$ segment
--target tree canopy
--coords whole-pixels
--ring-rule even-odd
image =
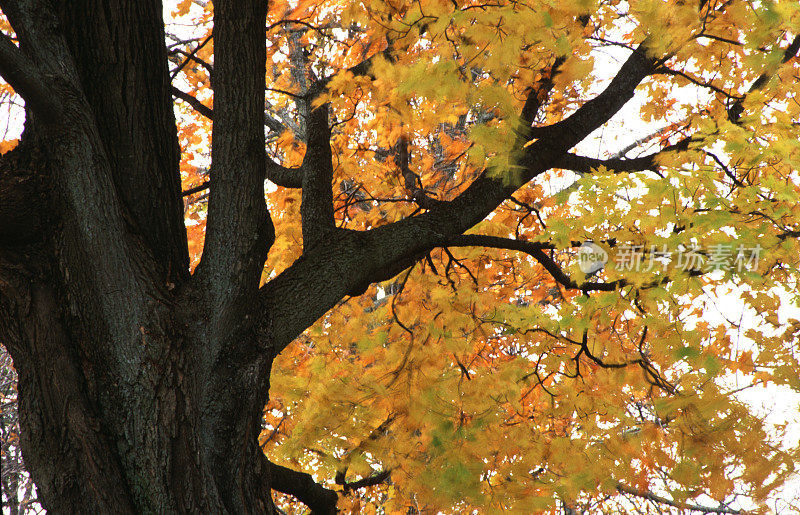
[[[24,302],[58,311],[74,368],[64,379],[107,433],[74,451],[77,457],[111,449],[110,478],[128,484],[130,510],[191,511],[217,502],[200,494],[205,476],[186,486],[140,477],[134,467],[193,467],[172,438],[197,451],[228,512],[270,512],[272,503],[252,504],[247,477],[266,468],[266,486],[286,513],[346,511],[357,513],[590,512],[662,510],[731,513],[799,509],[787,492],[800,456],[791,426],[755,408],[752,398],[771,396],[793,418],[800,385],[798,296],[800,216],[800,5],[795,1],[694,0],[359,1],[180,1],[168,7],[164,26],[158,2],[107,2],[110,14],[70,11],[43,1],[1,1],[0,74],[25,102],[26,127],[20,143],[4,142],[0,176],[0,332],[17,368],[48,387],[41,333],[25,330]],[[39,457],[27,462],[49,508],[65,490],[47,476]],[[69,422],[67,445],[80,441],[85,422]],[[51,300],[32,285],[43,276],[56,285]],[[193,438],[183,421],[200,420]],[[75,474],[92,469],[76,457]],[[132,452],[137,441],[155,454]],[[28,418],[28,430],[48,425]]]

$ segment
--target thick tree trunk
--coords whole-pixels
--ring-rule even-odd
[[[19,406],[23,453],[44,507],[53,513],[272,513],[270,467],[257,443],[272,357],[269,332],[256,324],[263,317],[257,297],[261,269],[273,235],[263,198],[263,115],[265,2],[220,3],[218,25],[229,32],[218,36],[218,48],[234,48],[248,35],[254,62],[229,70],[229,107],[216,101],[225,130],[215,134],[215,145],[225,142],[215,159],[238,172],[240,150],[262,170],[248,180],[248,211],[257,213],[256,229],[235,252],[223,240],[205,276],[190,277],[178,171],[178,149],[165,50],[161,2],[154,1],[81,0],[57,4],[42,0],[0,1],[19,38],[19,49],[6,47],[5,75],[14,79],[28,106],[23,144],[0,163],[0,340],[8,348],[19,376]],[[233,229],[244,224],[235,196],[222,203]],[[242,134],[242,119],[257,119],[256,129]],[[231,176],[232,193],[245,181]],[[245,95],[254,107],[240,105]]]
[[[51,232],[38,231],[39,222],[0,241],[0,341],[7,347],[17,369],[20,425],[26,466],[36,482],[41,503],[52,513],[274,513],[270,492],[270,467],[257,443],[273,353],[262,351],[270,335],[255,328],[260,303],[254,298],[223,310],[212,310],[206,283],[186,281],[173,286],[146,253],[130,263],[127,294],[117,294],[113,248],[96,255],[81,254],[82,242],[72,231],[62,229],[67,211],[58,209],[67,203],[53,191],[37,192],[27,200],[39,199],[43,219],[54,220]],[[58,159],[36,160],[42,153],[41,141],[28,135],[22,145],[2,161],[16,170],[40,170],[30,176],[41,178],[58,174],[51,162],[71,173],[92,168],[73,153],[71,143],[57,150]],[[18,172],[25,180],[2,182],[29,190],[36,181]],[[119,231],[119,240],[141,242],[137,235]],[[13,176],[7,166],[0,166],[0,179]],[[208,323],[216,318],[230,321],[226,326]],[[79,130],[65,141],[87,136]]]
[[[263,378],[270,363],[263,363],[260,375],[252,369],[231,374],[236,359],[209,364],[203,355],[204,342],[192,341],[193,329],[183,316],[194,311],[196,306],[181,313],[182,300],[176,301],[160,334],[144,328],[140,344],[147,348],[147,360],[141,364],[135,381],[129,383],[116,377],[77,351],[76,338],[93,340],[87,331],[74,328],[50,276],[5,268],[3,276],[2,334],[19,374],[19,406],[23,450],[27,467],[35,479],[42,504],[52,513],[271,513],[272,507],[267,463],[257,444],[263,400],[267,387]],[[14,300],[10,302],[10,289],[14,289]]]

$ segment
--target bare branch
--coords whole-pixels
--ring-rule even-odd
[[[182,191],[182,197],[189,196],[209,188],[210,186],[210,181],[206,181],[201,184],[190,188],[186,190]]]
[[[200,114],[209,119],[213,119],[213,110],[204,104],[194,96],[188,93],[183,91],[173,85],[171,89],[173,96],[186,102]]]
[[[745,511],[732,509],[722,506],[718,507],[710,507],[676,501],[659,496],[647,491],[643,491],[621,484],[617,484],[617,490],[622,493],[631,495],[662,504],[683,510],[689,510],[704,513],[743,515],[746,513]]]
[[[611,157],[616,158],[622,158],[626,156],[629,152],[638,147],[650,141],[655,138],[664,134],[668,130],[668,126],[657,130],[651,133],[646,135],[639,138],[635,141],[627,145],[618,151],[614,153]]]
[[[655,73],[680,77],[697,86],[709,89],[727,98],[739,99],[742,98],[717,86],[710,82],[705,82],[690,75],[689,74],[679,70],[675,70],[662,65],[657,69]]]
[[[186,54],[186,58],[180,63],[172,73],[171,79],[174,79],[181,70],[187,65],[190,60],[195,60],[201,64],[211,73],[212,69],[209,64],[204,61],[197,59],[196,56],[197,52],[210,42],[212,38],[212,35],[208,35],[191,53]]]

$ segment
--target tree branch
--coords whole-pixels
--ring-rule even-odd
[[[315,482],[310,474],[293,470],[267,460],[267,465],[269,469],[272,489],[285,494],[293,496],[308,507],[314,515],[325,515],[337,513],[336,506],[338,499],[336,491],[327,488]],[[346,482],[337,475],[337,484],[342,485],[344,494],[361,488],[378,485],[384,482],[390,477],[391,471],[386,470],[353,482]]]
[[[207,285],[211,312],[218,312],[225,320],[210,324],[209,330],[227,332],[213,335],[209,340],[223,342],[235,337],[235,332],[247,326],[245,320],[233,320],[238,310],[246,310],[246,297],[257,289],[268,250],[274,241],[275,231],[264,198],[267,159],[264,142],[264,111],[266,52],[263,33],[266,20],[266,3],[246,0],[219,0],[215,5],[213,36],[215,44],[214,117],[212,132],[212,163],[210,169],[211,183],[204,250],[195,274],[198,281]],[[222,349],[209,349],[211,355]]]
[[[731,122],[738,123],[744,109],[743,105],[747,95],[744,95],[735,101],[728,110],[728,117]],[[793,39],[789,46],[784,51],[781,63],[784,64],[796,56],[800,50],[800,34]],[[760,89],[765,85],[774,72],[764,72],[755,80],[748,90],[748,94]]]
[[[269,110],[272,106],[267,100],[265,102],[264,125],[271,131],[279,134],[288,129],[289,124],[286,119],[280,120],[271,114]],[[296,127],[292,127],[292,131],[297,135],[299,135],[299,131]]]
[[[328,104],[324,104],[310,111],[306,126],[307,142],[307,147],[302,166],[302,191],[301,214],[304,251],[317,244],[331,231],[335,228],[332,189],[333,170],[332,153],[330,145],[331,130],[328,121]]]
[[[599,159],[568,153],[563,154],[556,162],[554,167],[558,168],[571,170],[580,173],[592,173],[592,171],[602,166],[611,171],[617,173],[634,172],[657,169],[657,157],[671,151],[679,151],[686,150],[691,141],[691,137],[687,137],[675,144],[666,147],[657,152],[634,158],[619,158]]]
[[[305,132],[307,147],[302,166],[302,196],[301,211],[304,251],[317,244],[330,232],[335,228],[332,185],[333,165],[330,143],[331,131],[328,120],[329,105],[326,103],[307,112]],[[325,89],[334,76],[332,75],[315,82],[308,88],[308,92],[302,96],[306,106],[310,105]],[[363,75],[368,73],[374,59],[380,55],[390,56],[391,46],[346,70],[354,75]]]
[[[520,187],[547,170],[554,167],[567,151],[596,129],[605,123],[631,98],[638,84],[654,70],[660,61],[648,55],[644,43],[633,51],[606,89],[583,105],[568,118],[549,126],[530,129],[530,135],[538,139],[524,149],[520,148],[523,156],[518,160],[519,172],[511,175],[508,170],[487,169],[459,196],[437,209],[424,215],[438,219],[446,225],[440,229],[446,234],[452,235],[461,233],[478,223]]]
[[[537,250],[550,249],[555,248],[550,242],[536,242],[514,239],[486,235],[472,234],[464,234],[452,237],[447,240],[445,244],[448,247],[465,247],[478,246],[490,248],[509,250],[514,250],[529,253]]]
[[[746,512],[739,510],[730,509],[722,506],[718,507],[708,507],[699,505],[676,501],[662,497],[646,491],[642,491],[621,484],[617,484],[617,490],[622,493],[631,495],[662,504],[683,510],[689,510],[703,513],[726,514],[745,514]]]
[[[173,96],[186,102],[200,114],[210,120],[213,120],[213,112],[212,108],[208,107],[195,97],[188,93],[183,91],[172,85],[172,92]],[[271,131],[280,132],[286,130],[286,126],[279,120],[266,111],[265,110],[264,119],[264,125],[268,127]]]
[[[353,482],[348,482],[344,481],[344,474],[340,478],[337,474],[336,482],[343,487],[345,493],[366,487],[379,485],[389,479],[391,472],[390,470],[385,470]]]
[[[39,74],[38,68],[11,40],[9,36],[4,33],[0,32],[0,74],[25,101],[27,106],[45,122],[55,122],[63,116],[63,108],[51,91],[46,87],[42,78]]]
[[[186,197],[194,194],[209,188],[210,186],[210,181],[206,181],[201,184],[190,188],[186,190],[182,191],[182,197]]]
[[[322,486],[315,482],[310,474],[299,472],[277,464],[267,461],[271,478],[271,488],[279,492],[293,496],[310,508],[313,514],[326,515],[336,513],[336,507],[338,496],[336,492]]]
[[[597,128],[606,122],[621,109],[624,104],[633,97],[634,92],[639,83],[646,77],[654,72],[663,59],[658,59],[648,55],[646,40],[633,51],[606,89],[595,97],[586,102],[570,116],[549,126],[531,128],[531,136],[535,138],[565,138],[565,147],[570,148],[582,140]]]
[[[655,73],[680,77],[697,86],[709,89],[724,96],[724,97],[738,99],[741,98],[717,86],[710,82],[704,82],[682,71],[672,69],[663,65],[658,67]]]
[[[503,177],[505,170],[486,170],[461,194],[452,201],[438,203],[425,213],[365,232],[337,231],[337,237],[326,239],[326,245],[306,250],[303,257],[260,289],[261,326],[271,331],[273,352],[278,353],[343,297],[362,293],[371,283],[389,279],[415,263],[434,247],[447,246],[450,240],[481,221],[517,189],[537,175],[553,167],[568,149],[605,122],[631,98],[636,87],[658,64],[658,60],[647,56],[644,46],[640,46],[629,57],[606,89],[575,112],[571,117],[548,128],[539,128],[539,139],[528,147],[520,163],[523,172],[517,177]],[[594,283],[576,284],[568,278],[560,277],[570,287],[605,290],[618,288],[619,284]],[[532,251],[552,272],[558,274],[540,248]]]
[[[298,188],[302,187],[302,181],[303,173],[302,168],[289,168],[278,164],[273,161],[268,159],[266,169],[266,178],[276,185],[286,188]]]
[[[611,171],[616,173],[635,172],[649,170],[654,170],[656,166],[653,158],[659,153],[628,159],[613,158],[609,159],[600,159],[566,153],[555,163],[555,167],[572,171],[583,174],[591,173],[602,166]]]
[[[424,257],[433,247],[461,246],[479,244],[499,248],[504,245],[514,249],[528,252],[549,265],[549,258],[540,250],[548,244],[515,240],[504,241],[477,235],[447,236],[440,231],[442,224],[437,224],[427,215],[406,219],[365,232],[338,230],[335,237],[326,240],[326,244],[312,248],[276,278],[264,285],[260,290],[261,327],[271,330],[273,353],[279,353],[295,338],[346,295],[361,295],[371,283],[390,279]],[[621,286],[621,282],[576,284],[568,278],[560,277],[568,285],[579,289],[611,291]],[[428,213],[436,213],[435,209]]]
[[[404,178],[404,185],[406,190],[416,204],[424,209],[430,209],[441,202],[430,197],[423,187],[419,176],[411,170],[409,166],[410,160],[410,154],[408,142],[408,138],[403,134],[398,140],[394,148],[395,152],[395,158],[394,160],[400,171],[400,175]]]
[[[290,168],[281,166],[265,156],[266,166],[266,178],[278,186],[289,188],[299,188],[302,184],[302,172],[300,168]],[[189,93],[184,92],[176,87],[172,85],[172,92],[175,97],[185,101],[190,104],[193,108],[208,119],[213,120],[214,111]],[[206,188],[210,185],[210,182],[205,182],[202,188],[198,189],[193,188],[189,190],[182,192],[182,196],[186,196]]]
[[[173,85],[171,89],[173,96],[186,102],[201,115],[211,120],[213,119],[213,110],[204,104],[194,96],[188,93],[183,91]]]
[[[201,64],[211,73],[212,69],[206,62],[198,59],[196,57],[197,52],[210,42],[212,38],[212,35],[209,35],[194,49],[188,54],[186,54],[186,58],[180,63],[172,73],[171,79],[174,79],[181,70],[187,65],[190,60],[195,60]]]
[[[373,63],[378,57],[383,57],[391,61],[392,46],[390,42],[385,49],[374,54],[348,69],[345,71],[357,76],[363,76],[369,73]],[[336,73],[316,81],[309,89],[308,98],[311,100],[321,94],[330,82],[336,75]]]
[[[541,79],[534,85],[529,88],[527,97],[521,113],[521,118],[528,128],[531,126],[539,111],[549,95],[554,85],[554,78],[562,64],[566,61],[566,57],[558,57],[550,68],[544,72]]]
[[[591,282],[577,283],[565,273],[558,263],[545,253],[542,249],[552,248],[551,243],[535,242],[480,235],[463,235],[449,239],[445,246],[471,246],[476,245],[493,248],[520,251],[528,254],[538,261],[558,283],[569,289],[580,290],[584,292],[595,291],[613,291],[626,284],[625,280],[619,280],[608,283]]]

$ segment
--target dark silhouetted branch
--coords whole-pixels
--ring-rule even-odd
[[[310,474],[296,471],[268,461],[271,479],[271,488],[279,492],[293,496],[310,508],[313,514],[326,515],[336,513],[336,505],[338,497],[335,491],[326,488],[315,482]]]
[[[204,104],[194,96],[179,89],[178,87],[172,86],[172,92],[173,96],[182,100],[189,104],[194,109],[200,114],[209,119],[213,119],[213,110]]]
[[[743,106],[746,95],[736,100],[728,109],[728,117],[731,122],[738,123],[745,107]],[[786,63],[797,55],[800,50],[800,34],[794,38],[792,42],[784,51],[781,63]],[[771,73],[764,72],[755,80],[748,90],[748,94],[760,89],[764,86],[772,75]]]
[[[25,101],[28,106],[44,121],[52,122],[60,118],[63,110],[61,105],[45,85],[42,79],[38,74],[37,67],[12,41],[9,36],[4,33],[0,32],[0,74]]]

